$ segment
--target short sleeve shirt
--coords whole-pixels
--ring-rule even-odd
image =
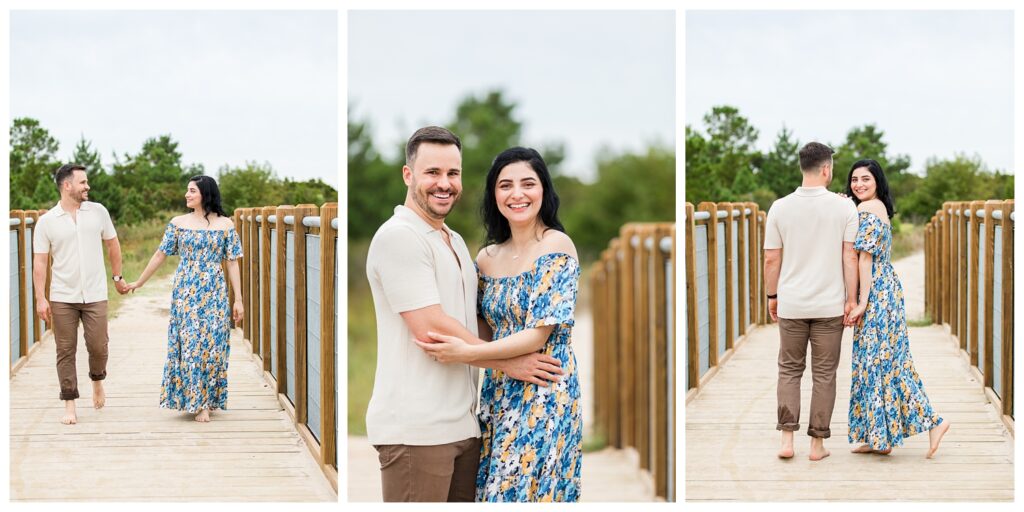
[[[414,343],[412,333],[400,314],[433,305],[440,305],[444,312],[465,325],[470,332],[477,333],[476,314],[477,275],[469,251],[462,237],[446,227],[437,230],[406,206],[395,207],[393,216],[378,229],[369,246],[366,270],[374,301],[378,348],[374,386],[366,417],[367,434],[372,444],[438,445],[480,436],[479,426],[475,415],[478,369],[465,364],[436,362]],[[445,233],[450,238],[451,248],[445,241]]]
[[[49,300],[54,302],[77,303],[91,303],[108,300],[107,277],[103,256],[103,242],[117,236],[109,214],[105,207],[97,202],[82,202],[74,219],[58,204],[40,217],[33,233],[33,252],[37,254],[50,254],[52,258],[51,279]]]
[[[843,243],[855,241],[858,224],[857,210],[852,201],[829,191],[824,187],[799,187],[795,192],[776,201],[769,210],[766,221],[764,249],[782,249],[782,265],[777,292],[779,317],[790,319],[829,318],[842,315],[846,296],[842,258]]]

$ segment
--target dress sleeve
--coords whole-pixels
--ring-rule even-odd
[[[880,241],[882,236],[882,230],[883,226],[881,220],[871,215],[861,214],[859,227],[854,245],[854,249],[876,255],[881,249]]]
[[[166,229],[161,243],[158,249],[167,255],[172,256],[178,254],[177,241],[177,228],[171,223],[169,223]]]
[[[242,257],[243,255],[239,237],[235,229],[232,228],[227,231],[227,236],[224,251],[224,258],[230,260],[235,260]]]
[[[570,327],[575,323],[573,317],[578,290],[579,266],[575,259],[565,254],[559,254],[551,257],[545,256],[534,273],[533,288],[530,293],[525,328],[532,328],[551,325],[564,325]]]

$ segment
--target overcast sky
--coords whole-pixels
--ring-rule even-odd
[[[146,139],[168,133],[177,141],[185,163],[201,163],[211,175],[224,165],[241,166],[248,161],[269,162],[279,176],[303,180],[318,177],[337,188],[338,162],[337,17],[335,11],[15,11],[11,13],[10,101],[12,117],[34,117],[60,141],[59,158],[68,159],[81,135],[94,144],[108,167],[113,161],[111,154],[137,153]]]
[[[927,157],[952,158],[957,152],[980,156],[990,169],[1013,172],[1013,13],[1008,11],[731,11],[690,11],[686,18],[686,123],[704,129],[701,119],[714,105],[735,105],[760,131],[759,148],[770,148],[783,124],[792,130],[801,143],[816,141],[839,144],[851,128],[873,122],[884,131],[890,153],[910,154],[913,171],[923,172]]]
[[[421,125],[450,123],[460,99],[499,88],[518,105],[515,115],[524,123],[524,144],[540,146],[547,142],[564,141],[568,154],[562,170],[584,177],[593,176],[595,154],[603,145],[616,150],[642,151],[654,140],[674,148],[675,130],[675,13],[670,11],[353,11],[348,14],[348,89],[350,109],[356,120],[370,120],[376,147],[389,156]]]

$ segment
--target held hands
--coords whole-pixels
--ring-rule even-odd
[[[120,295],[125,295],[133,290],[129,284],[124,279],[120,279],[122,280],[115,281],[115,287],[117,291]]]
[[[866,309],[867,305],[866,303],[860,304],[847,303],[847,307],[843,309],[849,308],[849,311],[844,316],[844,325],[854,327],[860,320]]]
[[[457,337],[440,334],[428,331],[427,335],[430,340],[426,342],[415,339],[416,344],[435,360],[442,363],[457,362],[468,362],[474,360],[474,355],[472,347],[462,339]]]

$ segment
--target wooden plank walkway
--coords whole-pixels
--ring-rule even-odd
[[[83,339],[79,339],[78,358],[80,394],[77,425],[60,425],[63,403],[59,401],[53,340],[49,335],[10,382],[10,496],[12,500],[50,501],[337,501],[336,495],[252,359],[238,330],[232,331],[228,410],[213,413],[211,423],[201,424],[192,420],[192,415],[158,408],[162,371],[166,350],[166,332],[170,290],[169,280],[152,280],[148,286],[125,301],[118,315],[109,324],[110,335],[106,407],[95,411],[91,405],[92,387],[87,375],[87,354]]]
[[[945,329],[937,326],[910,328],[911,352],[934,408],[952,425],[933,460],[923,458],[928,447],[928,434],[913,436],[888,456],[851,454],[847,440],[852,330],[847,329],[843,339],[843,357],[838,370],[837,400],[832,420],[832,437],[824,442],[832,455],[819,463],[807,460],[809,439],[806,433],[811,385],[809,364],[802,384],[801,427],[795,438],[796,457],[785,462],[776,457],[781,434],[775,430],[778,335],[777,325],[758,327],[686,407],[686,500],[691,501],[803,501],[807,500],[884,501],[1012,501],[1014,497],[1014,442]]]
[[[636,450],[618,450],[610,447],[597,451],[583,453],[581,502],[648,502],[661,500],[654,495],[653,481],[649,474],[638,469],[639,462]],[[376,452],[365,437],[348,437],[348,502],[381,502],[381,489],[379,465]],[[578,312],[573,333],[573,346],[577,359],[578,377],[580,382],[585,437],[593,425],[593,391],[594,386],[592,318],[588,309],[580,308]]]

